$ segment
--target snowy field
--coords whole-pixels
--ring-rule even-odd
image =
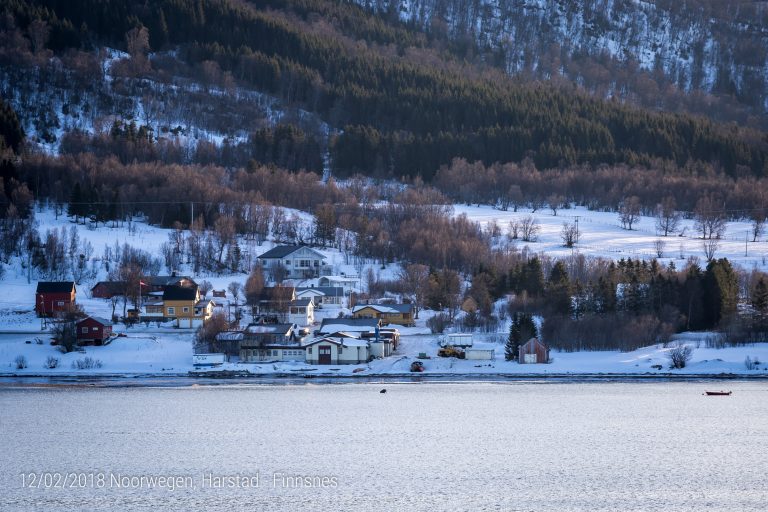
[[[508,233],[510,221],[519,221],[531,215],[538,221],[540,228],[537,242],[513,241],[520,250],[526,246],[534,253],[543,253],[555,257],[562,257],[574,254],[612,259],[628,258],[649,260],[656,258],[665,265],[674,260],[678,268],[690,257],[698,257],[703,267],[707,264],[700,235],[696,232],[693,219],[683,219],[675,233],[663,238],[657,231],[654,217],[641,217],[631,231],[622,228],[617,213],[593,211],[580,207],[558,210],[556,216],[548,209],[541,209],[532,214],[530,209],[521,208],[517,212],[503,211],[487,206],[454,205],[455,215],[465,214],[470,220],[481,223],[484,227],[495,220],[504,235]],[[726,231],[715,253],[715,258],[728,258],[734,265],[750,270],[754,268],[768,271],[768,231],[752,243],[750,221],[727,222]],[[579,242],[573,249],[565,247],[561,235],[564,223],[574,224],[577,220],[580,236]],[[663,255],[658,259],[655,244],[658,239],[663,241]]]
[[[6,266],[6,274],[0,286],[0,374],[52,375],[61,374],[185,374],[192,370],[193,330],[173,329],[170,325],[142,324],[130,328],[117,324],[114,331],[126,334],[104,347],[87,347],[84,353],[61,354],[49,343],[50,337],[33,311],[36,275],[29,280],[22,268]],[[226,364],[222,369],[260,374],[313,375],[348,375],[367,376],[409,374],[410,363],[422,352],[432,358],[424,360],[426,375],[517,374],[626,374],[667,373],[669,364],[665,348],[656,346],[625,353],[615,351],[570,353],[552,353],[553,363],[544,365],[522,365],[504,361],[504,348],[501,342],[485,345],[495,349],[495,361],[477,361],[436,358],[439,337],[430,335],[424,321],[433,313],[424,310],[417,327],[400,329],[403,335],[401,347],[394,356],[365,365],[312,366],[301,363]],[[573,253],[617,259],[630,257],[650,259],[655,256],[654,242],[658,239],[653,218],[643,217],[632,231],[621,229],[615,213],[592,212],[579,208],[560,210],[556,217],[551,210],[504,212],[492,208],[456,205],[455,215],[463,214],[484,225],[496,220],[505,235],[510,221],[534,215],[541,226],[538,241],[529,243],[514,240],[519,249],[526,245],[531,252],[564,257]],[[768,375],[768,344],[722,349],[705,348],[708,333],[688,333],[679,337],[695,348],[692,362],[685,370],[674,370],[675,374],[711,374],[728,373]],[[78,225],[78,235],[93,246],[95,259],[101,256],[105,246],[128,244],[158,255],[162,243],[168,240],[169,230],[134,221],[131,229],[102,226],[94,230]],[[726,257],[745,269],[766,269],[765,257],[768,253],[768,241],[763,237],[757,242],[748,242],[746,258],[744,238],[750,228],[747,222],[731,222],[716,257]],[[685,220],[679,230],[686,236],[667,236],[664,263],[694,256],[704,260],[701,242],[695,238],[692,221]],[[335,274],[362,275],[371,267],[383,279],[394,278],[398,265],[355,264],[336,249],[322,250]],[[101,267],[97,277],[79,286],[77,300],[89,315],[109,317],[113,314],[108,300],[90,298],[90,289],[95,282],[106,278],[106,271]],[[49,229],[71,228],[74,224],[65,216],[55,217],[51,209],[35,212],[42,233]],[[560,232],[564,222],[574,222],[578,215],[581,240],[574,250],[563,247]],[[247,274],[231,275],[196,275],[196,281],[209,280],[217,290],[225,289],[232,280],[245,284]],[[275,245],[272,241],[259,245],[243,241],[242,246],[254,258]],[[100,360],[102,367],[85,370],[73,370],[73,364],[86,357]],[[348,309],[327,307],[316,312],[317,325],[326,317],[336,317]],[[60,358],[59,367],[51,370],[43,368],[48,356]],[[20,355],[26,357],[28,369],[16,370],[14,360]],[[744,361],[747,356],[762,363],[754,370],[747,370]],[[225,311],[232,297],[218,299]],[[313,220],[308,214],[297,212],[307,224]],[[311,280],[292,283],[298,286],[310,285]],[[500,341],[506,336],[502,333],[495,337]]]

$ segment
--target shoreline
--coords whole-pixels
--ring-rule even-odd
[[[211,371],[167,374],[149,373],[57,374],[59,375],[0,373],[0,389],[14,387],[80,386],[85,385],[96,387],[179,387],[205,385],[250,384],[259,385],[380,383],[470,383],[474,382],[493,383],[576,383],[647,382],[684,382],[763,381],[768,380],[768,374],[702,373],[679,374],[665,373],[572,373],[534,374],[510,373],[484,374],[474,373],[437,373],[429,374],[395,373],[360,375],[312,374],[249,374],[241,372]]]

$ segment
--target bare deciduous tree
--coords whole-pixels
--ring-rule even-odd
[[[666,237],[670,233],[675,231],[679,225],[681,219],[681,215],[676,209],[676,203],[674,198],[668,195],[656,208],[656,229]]]
[[[751,220],[751,232],[753,237],[752,241],[756,242],[758,238],[763,234],[765,225],[766,214],[764,209],[760,208],[755,210],[751,212],[750,216]]]
[[[537,239],[539,231],[539,224],[537,219],[532,216],[524,217],[520,222],[520,230],[521,236],[523,241],[529,242],[533,242]]]
[[[570,248],[571,247],[578,243],[579,234],[577,225],[574,223],[570,223],[564,222],[561,232],[561,237],[565,246]]]
[[[639,220],[641,207],[640,201],[637,196],[632,196],[624,199],[619,206],[619,219],[623,229],[632,230],[634,224]]]
[[[656,255],[658,258],[662,258],[664,254],[665,244],[664,240],[658,239],[654,241],[654,247]]]
[[[553,194],[548,197],[547,201],[549,208],[553,211],[553,216],[557,216],[557,210],[560,209],[565,201],[564,197],[558,194]]]
[[[516,240],[520,237],[520,233],[521,227],[519,221],[514,220],[509,222],[509,231],[508,235],[511,240]]]
[[[696,228],[701,234],[703,239],[721,238],[724,233],[725,229],[725,220],[723,208],[721,203],[715,200],[710,196],[704,196],[698,200],[694,211],[694,215]]]
[[[691,359],[693,354],[693,348],[689,345],[678,343],[670,348],[668,355],[672,368],[679,369],[685,368],[687,364]]]
[[[719,237],[717,238],[706,238],[702,240],[702,247],[708,262],[709,261],[712,261],[719,246]]]
[[[419,312],[424,302],[429,282],[429,267],[421,264],[408,264],[398,272],[398,278],[402,281],[404,288],[411,297],[414,308],[414,318],[418,319]]]

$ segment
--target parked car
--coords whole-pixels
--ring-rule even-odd
[[[423,362],[419,361],[415,361],[411,363],[410,367],[410,371],[413,372],[424,372],[425,368]]]

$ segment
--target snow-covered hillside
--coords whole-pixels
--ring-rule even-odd
[[[504,236],[498,242],[514,245],[519,249],[526,247],[533,253],[542,253],[555,257],[561,257],[580,254],[618,260],[624,258],[651,260],[655,258],[665,265],[672,262],[680,269],[690,257],[698,258],[702,264],[706,263],[703,241],[695,229],[693,219],[683,219],[675,233],[665,237],[659,235],[653,217],[641,217],[632,230],[623,229],[615,212],[590,211],[582,207],[559,210],[555,216],[551,210],[541,209],[533,213],[528,209],[520,209],[516,212],[499,210],[488,206],[454,205],[455,215],[464,215],[486,227],[495,221],[503,235],[509,234],[509,223],[533,216],[541,227],[535,242],[511,241]],[[764,235],[752,242],[751,227],[748,221],[727,222],[726,233],[718,243],[714,258],[727,258],[733,263],[748,271],[755,268],[763,270],[768,269],[768,238]],[[579,242],[572,248],[565,247],[561,234],[564,223],[577,224],[579,229]]]
[[[489,49],[502,57],[509,73],[533,72],[545,79],[560,73],[581,84],[595,80],[616,85],[617,77],[601,80],[595,75],[608,74],[607,60],[611,59],[647,71],[662,71],[673,85],[684,91],[699,90],[711,92],[758,95],[744,101],[767,111],[768,107],[768,34],[765,23],[768,10],[763,2],[696,2],[620,0],[582,0],[565,2],[558,0],[386,0],[373,3],[366,0],[358,0],[359,4],[387,14],[398,13],[401,19],[433,31],[445,30],[454,40],[473,39],[482,50]],[[623,92],[609,86],[606,94],[623,96]],[[577,64],[586,56],[590,57],[588,63]],[[573,59],[575,66],[564,61]]]

